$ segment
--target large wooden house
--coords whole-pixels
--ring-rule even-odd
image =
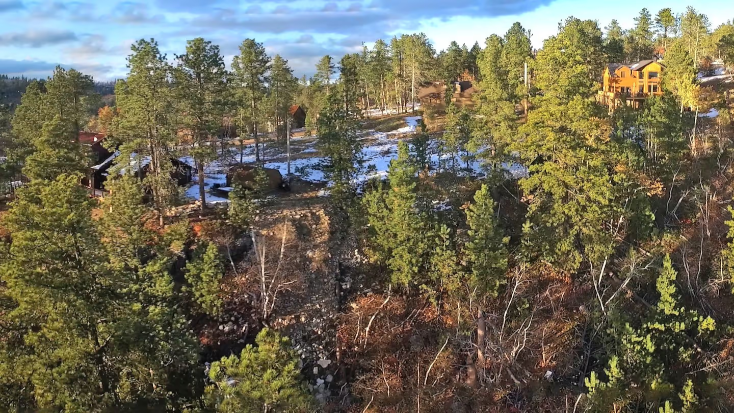
[[[598,94],[599,101],[613,109],[623,104],[637,108],[641,107],[644,101],[649,97],[662,95],[661,80],[661,75],[665,68],[663,64],[655,60],[644,60],[630,65],[615,63],[608,64],[603,74],[603,90]]]

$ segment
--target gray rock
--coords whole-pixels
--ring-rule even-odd
[[[317,364],[323,368],[324,368],[328,367],[331,363],[331,360],[326,359],[322,359],[317,362]]]
[[[333,376],[331,375],[327,375],[325,380],[327,383],[331,383],[333,380]]]

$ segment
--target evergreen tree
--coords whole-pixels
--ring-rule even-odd
[[[181,394],[191,391],[192,382],[180,383],[177,379],[193,372],[197,356],[193,340],[183,330],[184,324],[170,310],[172,302],[165,302],[167,294],[173,294],[172,283],[167,272],[152,268],[141,274],[114,266],[107,260],[92,213],[95,201],[89,198],[74,176],[62,175],[50,182],[35,181],[20,191],[6,221],[13,238],[7,254],[2,257],[2,280],[12,304],[0,328],[0,381],[6,406],[79,412],[112,410],[181,408]],[[11,401],[8,394],[23,397]]]
[[[174,95],[170,82],[171,69],[165,55],[161,53],[155,40],[140,40],[132,46],[132,53],[128,58],[128,67],[130,71],[126,80],[118,81],[115,90],[116,99],[120,114],[115,122],[114,135],[115,141],[121,144],[120,149],[121,155],[116,158],[118,170],[136,174],[139,178],[144,175],[143,182],[153,195],[153,201],[159,216],[159,224],[163,225],[166,209],[173,204],[177,195],[177,189],[171,173],[173,168],[171,160],[175,140]],[[143,173],[144,167],[149,173]]]
[[[327,160],[329,165],[326,171],[327,179],[333,183],[332,194],[339,198],[354,192],[353,183],[360,169],[361,161],[361,146],[357,134],[357,125],[354,118],[354,114],[348,112],[342,101],[336,93],[328,96],[327,105],[319,115],[318,124],[319,148],[322,154]]]
[[[528,91],[524,83],[525,64],[530,62],[532,54],[532,49],[529,31],[525,30],[520,23],[515,22],[505,35],[500,60],[500,64],[507,77],[509,100],[514,103],[517,104],[527,96]]]
[[[178,65],[173,75],[178,108],[181,114],[181,126],[190,145],[189,153],[194,160],[197,171],[200,201],[202,212],[206,207],[205,176],[205,166],[217,158],[216,147],[210,144],[210,139],[217,134],[223,123],[227,85],[226,80],[226,72],[223,59],[217,46],[201,38],[197,38],[187,42],[186,53],[177,57]]]
[[[280,55],[276,55],[273,59],[271,67],[269,83],[268,98],[269,112],[271,123],[274,127],[278,137],[284,138],[287,121],[290,116],[289,109],[294,101],[294,94],[296,89],[297,83],[296,79],[293,75],[292,70],[289,66],[287,60],[283,59]]]
[[[500,288],[505,284],[505,274],[508,264],[508,257],[506,245],[509,241],[509,237],[503,237],[501,229],[497,226],[494,211],[494,203],[487,185],[482,185],[481,189],[477,191],[474,197],[474,202],[466,210],[469,240],[465,247],[465,252],[471,272],[470,283],[470,291],[475,289],[496,298]]]
[[[322,85],[325,85],[326,89],[326,95],[328,96],[330,92],[330,87],[332,78],[335,73],[336,69],[333,59],[330,55],[324,55],[319,61],[316,66],[316,73],[314,79]]]
[[[421,84],[426,78],[430,71],[434,53],[433,49],[428,39],[425,34],[421,33],[420,34],[404,35],[400,38],[403,46],[404,58],[407,74],[409,78],[411,102],[413,106],[411,110],[415,111],[415,107],[417,92]]]
[[[44,180],[52,180],[63,174],[74,174],[81,175],[86,172],[87,159],[79,146],[71,136],[74,136],[68,131],[69,124],[62,121],[58,115],[54,118],[44,123],[40,135],[34,139],[33,146],[35,151],[26,158],[23,172],[29,179]]]
[[[639,61],[651,58],[654,50],[653,32],[652,29],[653,22],[652,17],[648,9],[643,8],[635,19],[635,27],[628,32],[625,46],[625,50],[629,61]]]
[[[613,329],[609,329],[615,341],[616,351],[609,361],[608,368],[604,369],[606,380],[601,379],[595,372],[585,380],[589,393],[591,412],[636,412],[641,405],[671,413],[672,408],[681,408],[683,412],[707,411],[718,403],[715,389],[717,378],[714,374],[698,368],[704,357],[702,351],[711,347],[714,343],[716,323],[711,317],[703,316],[696,311],[687,309],[681,305],[675,282],[677,274],[672,267],[670,257],[666,256],[663,262],[663,267],[656,283],[659,298],[657,304],[647,310],[647,314],[638,321],[627,313],[614,314]]]
[[[666,53],[666,60],[665,58],[666,69],[662,74],[662,85],[663,89],[671,92],[677,99],[680,105],[680,111],[682,114],[684,107],[692,107],[696,105],[695,98],[697,86],[696,70],[694,61],[682,42],[678,41],[672,43],[669,49]]]
[[[405,287],[422,284],[424,280],[420,278],[428,264],[427,256],[430,242],[425,236],[428,229],[425,214],[417,208],[416,181],[416,171],[415,162],[410,159],[408,144],[402,141],[398,145],[398,157],[390,163],[388,175],[390,189],[385,193],[381,187],[366,194],[363,200],[367,212],[369,228],[370,254],[372,260],[385,265],[389,268],[392,282]]]
[[[504,47],[504,40],[495,34],[487,38],[485,46],[478,59],[479,74],[481,79],[479,83],[479,93],[474,94],[474,100],[478,106],[476,110],[479,115],[472,128],[472,135],[468,149],[476,153],[487,165],[489,170],[495,173],[500,173],[501,164],[505,159],[505,148],[515,138],[517,126],[514,104],[511,100],[512,93],[506,69],[501,65]]]
[[[569,19],[556,36],[547,39],[542,50],[538,54],[535,72],[537,85],[544,93],[535,100],[536,109],[530,112],[526,123],[520,127],[522,138],[516,140],[511,146],[529,167],[530,176],[521,180],[520,184],[526,194],[532,194],[524,230],[526,254],[555,264],[569,271],[575,271],[583,259],[599,264],[611,251],[612,233],[604,229],[605,223],[619,218],[626,195],[619,193],[626,186],[615,184],[614,167],[618,155],[621,162],[625,162],[624,147],[609,139],[610,127],[599,108],[591,99],[597,89],[593,80],[601,70],[598,62],[602,53],[601,32],[595,22]]]
[[[264,46],[253,39],[246,39],[239,47],[240,54],[233,57],[232,66],[231,83],[235,90],[238,126],[242,129],[248,129],[255,141],[255,148],[256,162],[260,162],[260,140],[258,132],[258,125],[264,119],[263,110],[260,104],[266,96],[266,85],[269,81],[267,74],[270,67],[270,59],[267,55]],[[240,157],[240,163],[243,158],[243,148],[241,144]],[[240,143],[243,139],[244,130],[240,130]]]
[[[369,64],[369,68],[372,74],[372,78],[377,84],[376,88],[381,110],[384,112],[388,104],[388,79],[391,67],[391,63],[389,47],[381,38],[375,42],[371,55],[371,59]]]
[[[693,66],[696,70],[707,52],[706,47],[706,41],[709,34],[710,24],[708,17],[705,14],[699,13],[692,7],[688,6],[685,13],[680,18],[680,40],[693,60]]]
[[[624,47],[624,32],[616,19],[613,19],[608,26],[605,27],[604,48],[604,52],[607,57],[606,62],[613,62],[622,63],[626,61]]]
[[[206,399],[209,406],[219,413],[254,413],[275,411],[282,412],[311,412],[312,401],[300,376],[298,364],[299,360],[298,355],[291,349],[289,340],[272,330],[265,328],[256,337],[256,347],[248,345],[239,356],[233,355],[212,363],[208,375],[213,384],[206,388]]]
[[[670,8],[663,8],[656,15],[654,24],[657,30],[658,38],[661,39],[663,48],[667,50],[668,43],[668,39],[669,35],[671,35],[677,24],[677,20]]]
[[[455,173],[457,170],[457,158],[460,158],[460,153],[465,152],[468,157],[467,146],[471,137],[471,115],[465,108],[459,109],[453,103],[448,106],[446,118],[446,127],[442,140],[443,150],[451,154],[451,168]]]
[[[346,54],[341,60],[339,65],[340,73],[340,81],[339,88],[342,95],[346,116],[353,119],[359,115],[358,103],[360,96],[359,63],[360,59],[358,54]]]
[[[221,312],[222,300],[219,294],[219,285],[224,273],[224,269],[220,255],[216,245],[212,243],[204,243],[198,247],[193,260],[187,264],[185,274],[187,280],[196,302],[206,314],[213,315],[217,315]]]

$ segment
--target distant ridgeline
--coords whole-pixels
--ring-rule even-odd
[[[21,98],[27,87],[35,79],[22,76],[20,77],[9,77],[8,75],[0,74],[0,104],[9,105],[13,107],[17,106],[20,102]],[[115,81],[108,82],[95,82],[95,91],[102,96],[106,104],[108,99],[113,101]],[[41,80],[43,83],[45,80]]]

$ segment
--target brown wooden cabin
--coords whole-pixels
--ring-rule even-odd
[[[306,113],[300,105],[294,105],[289,108],[289,113],[291,117],[291,129],[297,129],[304,128],[306,123]]]

